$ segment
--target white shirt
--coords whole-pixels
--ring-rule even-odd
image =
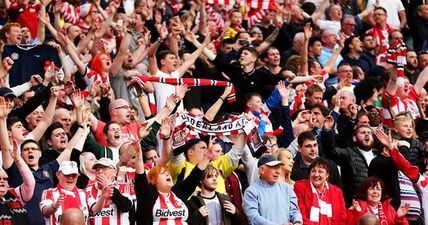
[[[398,13],[405,10],[403,3],[399,0],[379,0],[379,5],[387,10],[387,24],[397,29],[401,28],[400,27],[400,21]],[[367,5],[368,6],[372,6],[375,2],[375,0],[368,0]]]

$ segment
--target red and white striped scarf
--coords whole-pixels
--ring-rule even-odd
[[[332,209],[330,189],[329,188],[328,184],[327,182],[324,190],[323,193],[318,194],[316,188],[312,185],[311,181],[310,184],[312,192],[312,203],[310,211],[310,216],[309,221],[317,223],[321,225],[329,225],[333,222],[331,221],[332,215]]]
[[[141,75],[137,75],[128,83],[128,87],[132,92],[137,93],[141,91],[147,81],[155,82],[173,85],[181,85],[185,84],[190,87],[203,86],[219,86],[223,87],[232,86],[232,92],[228,95],[227,99],[228,103],[232,103],[236,101],[235,91],[232,83],[225,81],[213,80],[209,79],[187,78],[170,78],[156,77],[152,77]]]

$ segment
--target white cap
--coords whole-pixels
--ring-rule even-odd
[[[65,175],[75,174],[79,174],[77,163],[73,161],[63,161],[60,166],[58,171],[60,171]]]

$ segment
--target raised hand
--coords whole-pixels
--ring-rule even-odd
[[[148,136],[150,133],[152,129],[151,126],[147,126],[147,124],[144,126],[139,126],[138,131],[138,136],[139,140],[141,140]]]
[[[78,89],[74,91],[75,92],[71,94],[70,99],[71,100],[74,107],[74,108],[78,109],[82,107],[84,102],[84,97],[81,92],[80,89]]]
[[[192,43],[195,41],[196,41],[196,37],[195,36],[192,32],[188,31],[189,32],[185,32],[184,37],[186,40]]]
[[[375,135],[381,143],[389,149],[391,150],[398,145],[396,141],[394,142],[392,138],[391,132],[387,135],[384,131],[378,128],[378,129],[375,130]]]
[[[352,201],[352,208],[357,211],[359,212],[363,211],[362,210],[361,206],[360,206],[358,201],[354,199]]]
[[[329,130],[333,128],[334,124],[334,120],[332,116],[328,115],[325,120],[324,125],[324,129]]]
[[[160,136],[164,139],[169,139],[172,133],[173,129],[171,118],[167,117],[163,119],[161,123],[161,128],[160,126],[159,132]]]
[[[168,31],[166,27],[164,26],[163,25],[160,29],[160,37],[162,40],[166,39],[168,35]]]
[[[4,70],[9,71],[12,67],[14,63],[14,61],[9,57],[5,57],[2,62],[2,65],[3,69],[6,69]]]
[[[211,33],[208,32],[205,36],[205,38],[203,44],[204,46],[208,45],[211,41]]]
[[[175,107],[176,103],[178,103],[180,101],[179,97],[175,94],[172,95],[167,98],[167,99],[165,107],[169,110],[172,111]]]
[[[279,81],[277,85],[277,89],[282,98],[288,98],[290,93],[290,88],[285,86],[285,85],[283,81]]]
[[[184,85],[180,85],[177,89],[176,94],[180,101],[181,100],[185,97],[186,92],[189,91],[188,85],[186,84],[182,84]]]
[[[306,23],[305,27],[304,28],[304,36],[305,40],[309,40],[312,36],[312,28],[310,23]]]
[[[11,110],[8,106],[4,98],[5,97],[0,97],[0,118],[2,119],[6,119],[6,118],[10,112]]]
[[[38,17],[39,21],[46,25],[46,24],[50,22],[49,17],[49,16],[44,13],[43,13],[40,11],[38,15]]]
[[[16,140],[13,140],[13,152],[12,157],[16,163],[18,161],[22,158],[21,157],[20,150],[18,146],[19,146]]]
[[[62,3],[61,1],[56,1],[54,5],[54,6],[53,10],[55,14],[59,14],[61,13]]]
[[[56,39],[62,46],[66,46],[67,44],[68,37],[65,34],[63,30],[58,30],[57,35],[57,39]]]
[[[402,205],[398,208],[397,212],[396,216],[397,214],[397,217],[401,217],[405,216],[408,212],[410,207],[410,204],[406,203],[404,206]]]
[[[358,111],[358,105],[356,104],[350,104],[349,106],[348,104],[348,109],[351,115],[351,118],[356,118]]]
[[[29,82],[30,82],[31,87],[35,87],[41,84],[42,82],[43,84],[43,79],[40,75],[36,74],[34,75],[32,75]]]
[[[58,88],[53,86],[53,88],[52,86],[50,90],[51,92],[51,96],[54,97],[58,97],[59,93],[59,92]]]

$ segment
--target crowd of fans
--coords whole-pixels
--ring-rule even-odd
[[[267,0],[230,1],[210,0],[94,0],[90,2],[57,0],[1,0],[0,5],[0,38],[2,57],[0,69],[0,225],[19,225],[196,224],[248,224],[263,225],[278,224],[343,225],[428,224],[428,84],[428,4],[419,0],[287,0],[283,1]]]

